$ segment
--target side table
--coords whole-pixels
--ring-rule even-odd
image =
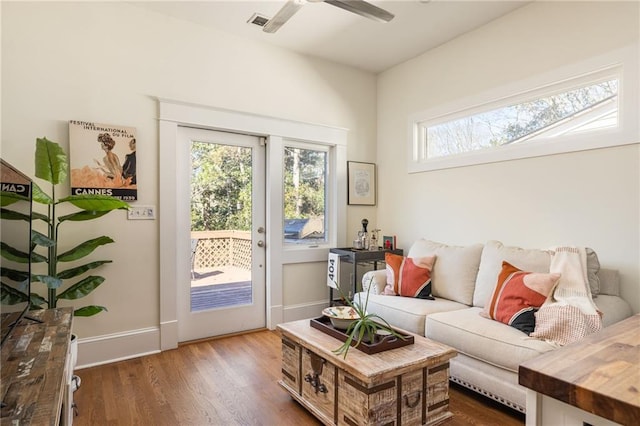
[[[628,425],[637,424],[640,417],[640,397],[637,386],[640,382],[640,369],[638,365],[640,358],[640,314],[637,314],[571,344],[545,353],[521,364],[519,368],[519,384],[527,388],[527,405],[526,426],[555,425]]]
[[[358,292],[358,272],[357,274],[358,263],[371,263],[376,270],[378,266],[378,262],[384,263],[385,257],[385,253],[389,252],[398,255],[403,255],[403,249],[390,249],[369,250],[350,248],[331,248],[330,252],[339,255],[341,263],[345,262],[351,264],[353,269],[352,280],[350,284],[349,293],[348,297],[353,297],[354,294]],[[334,289],[330,287],[329,305],[333,306],[340,301],[340,297],[336,297],[334,294]]]

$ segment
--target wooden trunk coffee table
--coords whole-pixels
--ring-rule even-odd
[[[310,320],[302,320],[277,325],[282,337],[282,380],[278,383],[325,425],[436,425],[448,420],[452,415],[449,410],[449,360],[456,355],[456,351],[447,346],[414,334],[414,344],[370,355],[353,348],[349,350],[346,359],[333,353],[343,342],[310,326]]]

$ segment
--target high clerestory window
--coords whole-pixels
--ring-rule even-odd
[[[618,79],[609,79],[605,81],[556,94],[540,97],[527,101],[467,116],[435,125],[422,127],[427,147],[427,159],[498,147],[512,144],[529,143],[537,139],[561,135],[573,132],[591,131],[618,126]]]
[[[469,99],[413,115],[410,119],[409,171],[414,172],[484,163],[633,143],[638,143],[638,124],[632,117],[638,114],[638,88],[633,76],[637,76],[637,69],[632,60],[621,58],[616,65],[603,66],[597,71],[582,73],[578,76],[567,77],[567,70],[558,73],[552,83],[524,82],[519,87],[499,88],[494,91],[494,99],[488,100],[492,95],[484,95],[478,98]],[[510,91],[517,95],[499,96]]]

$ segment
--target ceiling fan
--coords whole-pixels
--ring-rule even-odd
[[[395,16],[389,12],[363,0],[288,0],[282,8],[263,26],[263,31],[269,33],[274,33],[283,25],[301,8],[308,2],[324,2],[351,12],[380,22],[390,22]]]

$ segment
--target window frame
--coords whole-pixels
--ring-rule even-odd
[[[633,45],[580,63],[568,66],[525,80],[493,89],[482,94],[458,100],[414,114],[409,117],[407,167],[409,173],[413,173],[542,156],[639,143],[638,106],[638,62],[637,45]],[[613,77],[619,79],[618,104],[618,126],[589,132],[569,134],[555,137],[539,138],[528,143],[498,146],[493,148],[428,159],[426,155],[426,126],[432,126],[464,117],[528,101],[540,97],[573,89],[608,77]]]

